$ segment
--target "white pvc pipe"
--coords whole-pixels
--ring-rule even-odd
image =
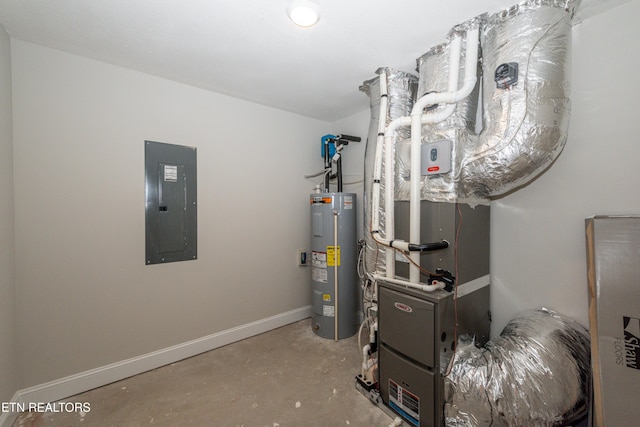
[[[380,228],[379,219],[379,207],[381,187],[382,153],[383,148],[389,152],[387,146],[392,144],[395,131],[400,127],[410,125],[410,117],[407,116],[394,119],[389,124],[382,140],[377,146],[376,155],[374,162],[374,170],[372,196],[372,210],[371,231],[378,242],[384,245],[388,245],[388,241],[393,239],[393,229],[384,231],[392,233],[383,240],[377,234]],[[391,203],[393,203],[393,191],[388,191],[393,189],[393,178],[389,163],[387,162],[385,170],[385,185],[387,186],[385,195],[385,201],[389,200],[389,195],[391,198]],[[391,182],[391,187],[388,186]]]
[[[385,207],[386,212],[393,210],[394,202],[394,193],[389,191],[392,187],[388,186],[389,181],[393,182],[394,177],[392,168],[388,167],[394,161],[393,152],[390,145],[386,143],[386,136],[383,136],[382,140],[382,144],[384,148],[385,154]],[[395,251],[392,249],[387,247],[385,251],[385,257],[386,277],[395,277]],[[394,225],[393,216],[385,215],[385,239],[393,239],[395,227]]]
[[[362,363],[361,374],[363,379],[366,378],[366,372],[368,368],[368,358],[369,352],[371,348],[369,344],[366,344],[362,349]]]
[[[388,105],[388,95],[386,74],[384,71],[379,75],[380,97],[380,106],[377,137],[376,144],[376,150],[375,157],[380,158],[382,154],[385,126],[386,128],[386,121]],[[374,178],[377,174],[379,179],[381,172],[381,164],[374,164]]]
[[[374,163],[374,183],[372,191],[372,218],[371,231],[375,240],[384,245],[407,251],[410,243],[394,239],[394,215],[393,211],[394,195],[394,180],[392,166],[393,160],[391,148],[397,128],[411,125],[411,170],[410,193],[410,242],[420,242],[420,172],[422,125],[441,122],[449,117],[455,109],[455,104],[473,92],[477,79],[478,42],[479,28],[467,31],[465,71],[463,86],[457,90],[458,83],[461,42],[460,36],[455,36],[450,45],[449,91],[442,93],[431,93],[424,96],[415,103],[410,116],[397,118],[390,122],[384,134],[384,149],[386,154],[385,175],[385,201],[386,217],[385,240],[379,236],[379,214],[381,166],[382,149],[379,132]],[[409,282],[392,278],[395,276],[393,268],[394,263],[392,251],[387,251],[387,271],[386,280],[408,286],[408,282],[428,292],[444,286],[420,284],[420,252],[411,252],[410,257],[417,265],[411,265]],[[442,111],[423,114],[423,110],[427,105],[446,104]],[[386,105],[384,118],[386,122]]]
[[[410,191],[409,196],[410,200],[409,205],[409,242],[421,242],[420,205],[421,155],[421,131],[422,125],[421,121],[422,115],[422,109],[418,110],[414,107],[411,117],[411,134],[410,157]],[[409,252],[409,257],[411,261],[409,272],[409,280],[413,283],[420,283],[420,268],[419,270],[421,252]]]
[[[377,320],[376,320],[370,325],[369,332],[369,341],[370,343],[374,343],[375,341],[375,334],[377,330]]]
[[[385,132],[384,146],[385,154],[385,236],[388,241],[394,240],[395,236],[395,223],[394,206],[395,202],[394,191],[395,186],[394,179],[394,163],[395,163],[393,146],[392,142],[397,128],[403,126],[407,126],[410,122],[410,117],[402,117],[391,122],[389,127],[390,137]],[[386,277],[395,277],[395,250],[388,250],[386,254]]]
[[[378,130],[376,142],[376,150],[374,160],[374,164],[373,183],[371,191],[371,233],[375,241],[379,237],[377,233],[379,232],[380,184],[382,169],[381,159],[384,145],[384,132],[386,127],[386,123],[388,106],[388,93],[386,72],[383,70],[379,75],[380,97],[380,106],[379,113]],[[387,260],[393,255],[391,248],[385,248],[385,256]],[[374,285],[373,294],[373,300],[377,302],[377,296],[378,292],[377,285]],[[387,272],[389,268],[388,260],[386,264]]]
[[[378,130],[376,146],[376,152],[374,160],[374,182],[372,188],[372,227],[375,226],[376,234],[379,230],[379,215],[380,189],[380,184],[382,169],[382,162],[377,160],[382,158],[382,154],[384,146],[384,137],[386,124],[388,105],[388,98],[387,77],[384,71],[379,75],[380,97],[380,108],[378,126]],[[389,258],[393,256],[393,251],[389,248],[385,248],[386,268],[388,272],[390,267]],[[377,289],[374,289],[374,297],[377,302]]]
[[[338,213],[335,209],[333,212],[334,220],[334,261],[334,341],[338,341],[339,324],[338,315],[338,301],[339,303],[338,294],[338,252]]]
[[[449,81],[448,92],[455,92],[458,88],[458,82],[460,62],[461,42],[461,37],[456,35],[451,41],[449,47],[450,51],[449,60]]]
[[[461,47],[460,35],[453,38],[450,45],[449,92],[428,94],[417,100],[413,107],[411,114],[411,123],[410,200],[409,215],[410,231],[409,242],[420,242],[421,237],[420,216],[421,147],[423,116],[423,111],[426,106],[438,104],[454,104],[469,95],[475,86],[477,75],[478,36],[480,31],[476,28],[467,32],[465,72],[463,87],[456,91],[459,72],[459,62]],[[410,266],[409,280],[413,283],[420,283],[420,252],[410,252],[409,257],[413,261]]]
[[[434,285],[429,285],[421,283],[416,283],[409,281],[401,279],[393,278],[388,278],[374,273],[374,279],[399,285],[417,289],[427,292],[432,292],[436,290],[445,288],[444,282],[438,281],[438,283]]]
[[[392,146],[397,128],[413,125],[413,116],[405,116],[393,120],[387,127],[384,138],[385,164],[385,207],[386,211],[385,222],[385,240],[380,242],[404,251],[408,250],[408,242],[394,240],[395,216],[392,207],[394,203],[394,181],[393,166],[394,160]],[[459,71],[460,48],[461,44],[460,37],[456,37],[451,43],[450,52],[450,67],[449,90],[455,90],[457,87]],[[435,123],[445,120],[455,111],[455,105],[447,105],[444,111],[428,113],[420,116],[420,124]],[[395,261],[393,251],[387,251],[387,277],[395,277]],[[417,161],[417,170],[420,171],[420,151],[415,157],[412,151],[411,159]],[[377,215],[373,225],[377,231],[379,224]],[[413,259],[417,258],[419,263],[419,253],[411,253]],[[413,242],[420,242],[419,238],[409,238]],[[378,189],[378,198],[374,203],[379,203],[379,186]],[[374,182],[381,177],[374,175]],[[419,181],[418,183],[418,199],[419,197]],[[376,165],[382,161],[376,160]],[[414,170],[413,164],[410,170]],[[418,235],[419,233],[419,220],[418,225]],[[418,180],[420,175],[418,171]],[[412,135],[414,134],[412,127]]]
[[[429,105],[442,104],[453,104],[463,99],[470,94],[474,87],[477,80],[478,41],[479,29],[475,28],[467,32],[467,36],[465,68],[465,74],[463,84],[461,88],[453,92],[436,92],[430,93],[417,100],[412,109],[412,114],[419,112],[421,113],[424,108]]]
[[[394,200],[394,185],[393,166],[394,160],[392,147],[396,130],[401,127],[411,126],[412,122],[412,116],[406,116],[397,118],[390,122],[386,129],[384,137],[385,165],[385,208],[389,206],[393,206]],[[460,50],[461,43],[459,35],[451,41],[450,56],[450,65],[449,90],[455,90],[457,86],[459,71]],[[455,105],[447,105],[443,111],[427,113],[421,116],[421,124],[434,123],[442,121],[449,117],[455,109]],[[386,239],[380,242],[386,244],[394,240],[394,214],[393,209],[387,209],[385,218],[386,222],[385,235]],[[382,149],[380,146],[380,152],[376,152],[376,156],[375,167],[381,166],[381,153]],[[395,241],[393,246],[402,250],[406,250],[404,242],[399,241]],[[377,231],[379,226],[378,215],[373,221],[372,219],[372,230]],[[381,172],[374,167],[374,183],[380,180]],[[372,203],[379,203],[379,185],[374,192],[375,201],[372,197]],[[388,273],[387,277],[393,277],[395,274],[389,275]],[[395,263],[391,261],[392,266]],[[419,241],[419,239],[415,240],[410,241]],[[455,74],[452,70],[456,70]]]

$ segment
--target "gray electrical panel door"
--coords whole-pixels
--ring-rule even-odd
[[[145,164],[146,198],[145,218],[146,230],[146,264],[154,264],[197,259],[197,197],[196,148],[149,141],[145,141]]]

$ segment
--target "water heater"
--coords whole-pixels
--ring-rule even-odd
[[[312,327],[314,332],[321,337],[338,340],[354,335],[357,330],[357,317],[358,281],[356,264],[357,260],[356,215],[356,194],[339,192],[335,193],[314,193],[310,196],[311,214],[311,231],[312,309]]]

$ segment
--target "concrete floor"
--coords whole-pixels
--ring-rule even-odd
[[[336,342],[318,337],[311,331],[310,318],[284,327],[69,398],[64,402],[90,402],[90,412],[54,413],[23,413],[15,421],[13,427],[58,426],[181,426],[185,425],[245,427],[326,426],[388,426],[393,420],[354,388],[354,378],[360,366],[360,353],[356,336]]]

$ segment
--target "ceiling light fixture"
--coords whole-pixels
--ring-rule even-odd
[[[314,2],[307,0],[294,0],[287,6],[287,14],[292,22],[301,27],[311,27],[319,21],[320,17],[320,11],[318,6]]]

